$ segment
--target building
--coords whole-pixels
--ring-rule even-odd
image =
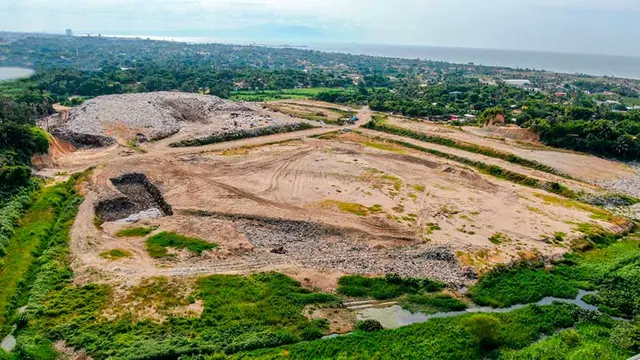
[[[531,85],[531,84],[530,80],[522,79],[507,79],[503,81],[505,84],[515,86],[522,87],[526,87]]]
[[[73,35],[72,29],[66,29],[66,36],[70,37],[74,36]]]

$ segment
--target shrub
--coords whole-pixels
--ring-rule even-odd
[[[357,322],[355,328],[360,331],[369,332],[376,332],[382,330],[383,330],[383,326],[378,321],[371,319],[366,320]]]
[[[498,318],[484,314],[477,314],[468,318],[463,321],[463,326],[466,331],[477,340],[481,347],[486,350],[497,347],[499,344],[498,340],[500,335],[501,327],[501,323]]]

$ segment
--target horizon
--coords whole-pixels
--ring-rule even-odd
[[[178,36],[143,34],[125,34],[105,33],[98,31],[86,32],[88,31],[76,31],[72,29],[74,37],[85,37],[90,36],[95,37],[99,36],[108,38],[129,39],[149,39],[155,41],[162,41],[192,44],[213,44],[247,46],[280,47],[287,47],[314,50],[312,46],[338,45],[343,46],[353,45],[360,46],[377,46],[400,47],[427,48],[453,49],[487,51],[529,53],[569,55],[580,55],[625,58],[640,59],[640,54],[636,55],[625,55],[589,52],[577,52],[531,49],[522,49],[490,47],[455,46],[423,44],[387,43],[365,42],[295,42],[244,39],[222,38],[218,38],[206,36]],[[60,32],[13,31],[0,29],[0,33],[17,33],[41,35],[50,35],[65,36],[65,32]],[[382,55],[372,55],[375,56],[390,57]]]
[[[634,30],[634,20],[640,16],[640,4],[632,0],[599,0],[577,1],[525,0],[515,7],[505,0],[491,0],[480,4],[467,0],[458,0],[445,4],[432,0],[424,1],[404,0],[394,3],[384,0],[372,4],[363,0],[351,1],[347,5],[337,0],[313,0],[300,4],[292,0],[192,1],[159,0],[150,9],[143,1],[103,0],[87,3],[74,0],[65,0],[67,11],[60,13],[58,4],[52,4],[38,0],[27,0],[17,4],[0,5],[0,19],[8,31],[58,33],[69,27],[78,33],[123,34],[141,36],[208,38],[214,37],[226,42],[242,40],[258,42],[293,43],[346,43],[507,50],[640,57],[640,29]]]

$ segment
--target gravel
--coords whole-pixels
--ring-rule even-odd
[[[229,101],[213,96],[175,92],[154,92],[103,96],[89,100],[70,111],[68,120],[57,124],[51,132],[55,135],[72,143],[77,146],[105,146],[114,143],[117,137],[124,137],[126,141],[132,138],[154,140],[163,139],[189,127],[206,135],[219,131],[231,131],[235,129],[243,129],[290,122],[259,114],[245,104]]]
[[[426,277],[443,281],[454,287],[463,287],[472,282],[478,275],[462,267],[449,246],[415,245],[411,243],[399,248],[372,247],[366,239],[360,239],[361,234],[330,227],[311,221],[296,221],[280,219],[258,218],[246,218],[213,213],[203,213],[199,215],[233,221],[236,228],[243,233],[261,255],[261,259],[274,265],[281,263],[296,263],[305,267],[350,273],[371,274],[380,274],[395,273],[403,276]]]
[[[630,176],[608,181],[602,181],[597,184],[609,190],[620,192],[640,198],[640,163],[629,163],[628,166],[633,169],[637,174]]]

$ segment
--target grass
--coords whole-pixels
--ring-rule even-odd
[[[163,232],[146,239],[146,249],[152,258],[161,258],[169,256],[167,248],[186,249],[196,253],[200,254],[204,251],[215,249],[218,245],[210,243],[201,239],[188,237],[172,232]]]
[[[640,105],[640,98],[630,97],[622,97],[622,103],[628,106],[633,106]]]
[[[315,128],[315,126],[302,122],[292,124],[272,126],[246,130],[224,133],[219,133],[206,137],[194,139],[190,139],[170,144],[170,147],[195,147],[224,142],[244,139],[271,135],[281,133],[286,133],[293,132]]]
[[[14,308],[18,293],[26,284],[25,280],[31,276],[30,272],[37,266],[38,256],[44,251],[57,218],[57,213],[64,204],[66,195],[64,185],[44,188],[38,196],[31,208],[24,215],[14,233],[6,245],[6,253],[9,255],[4,258],[4,266],[0,267],[0,314],[0,335],[6,333],[8,322],[7,314]]]
[[[124,258],[128,258],[132,257],[132,253],[127,250],[123,249],[114,249],[109,251],[101,253],[100,252],[100,257],[111,261],[115,261]]]
[[[116,237],[144,237],[157,229],[157,227],[137,227],[135,228],[123,229],[119,231],[116,233]]]
[[[347,276],[339,278],[337,293],[351,297],[372,298],[378,300],[385,300],[395,298],[405,294],[417,294],[423,292],[432,292],[442,290],[447,285],[441,282],[428,279],[404,278],[391,274],[383,278],[370,278],[357,275]]]
[[[262,102],[267,101],[293,99],[312,99],[320,93],[333,89],[329,88],[301,88],[299,89],[266,90],[256,91],[251,91],[241,90],[232,92],[230,99],[234,101]]]

